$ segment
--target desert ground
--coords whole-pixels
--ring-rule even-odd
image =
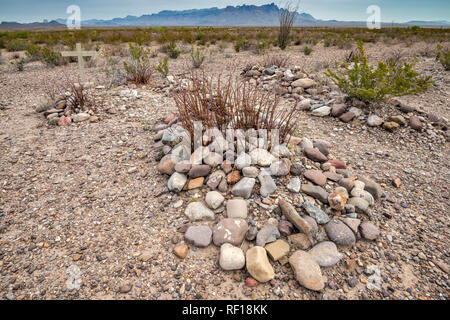
[[[248,269],[225,271],[219,264],[220,248],[213,244],[201,249],[190,243],[188,255],[182,259],[174,253],[174,248],[185,242],[181,227],[190,222],[184,211],[193,199],[202,199],[210,190],[206,184],[194,189],[180,192],[168,191],[168,176],[158,170],[162,152],[157,146],[155,128],[169,116],[179,113],[173,97],[174,84],[155,71],[149,84],[139,85],[130,82],[112,87],[104,71],[107,62],[101,54],[95,57],[86,70],[90,94],[96,98],[95,118],[64,126],[52,124],[35,109],[48,103],[47,90],[79,75],[76,60],[66,65],[50,67],[39,61],[27,62],[21,72],[8,62],[16,60],[14,55],[25,56],[25,52],[1,52],[4,62],[0,67],[0,299],[306,299],[310,300],[397,299],[448,300],[449,294],[449,136],[445,126],[433,126],[429,119],[449,120],[450,102],[450,76],[433,54],[437,44],[419,41],[412,43],[365,43],[366,54],[371,61],[383,60],[398,49],[406,60],[417,59],[416,70],[423,75],[431,75],[433,83],[425,92],[396,98],[364,110],[361,116],[346,124],[337,118],[316,116],[301,109],[293,137],[326,140],[331,144],[329,158],[342,160],[355,175],[364,175],[381,186],[383,194],[366,213],[358,213],[358,218],[374,224],[380,233],[374,241],[362,239],[350,246],[338,248],[342,257],[334,266],[321,268],[324,289],[311,290],[300,284],[290,264],[270,260],[274,273],[273,279],[253,286]],[[327,104],[333,97],[330,93],[339,91],[324,74],[327,64],[345,60],[351,50],[317,43],[309,55],[304,54],[304,44],[292,44],[284,51],[271,47],[261,55],[248,50],[236,52],[231,43],[221,42],[204,47],[205,60],[200,69],[214,76],[230,74],[238,78],[247,65],[259,65],[266,55],[278,54],[290,57],[285,69],[297,66],[317,83],[317,90],[301,95],[315,103]],[[248,200],[248,223],[260,231],[271,219],[282,220],[278,204],[280,199],[286,199],[301,211],[301,204],[311,197],[287,191],[285,178],[276,177],[278,189],[265,199],[255,191]],[[401,115],[407,119],[414,115],[422,118],[426,128],[418,132],[406,124],[391,132],[380,127],[369,127],[365,121],[369,112],[384,118]],[[169,59],[169,76],[176,83],[188,77],[191,66],[190,45],[179,44],[183,53],[176,59]],[[218,209],[213,220],[192,223],[213,228],[226,214]],[[282,97],[279,105],[292,108],[296,100],[291,97]],[[256,245],[245,238],[240,247],[244,253]],[[297,248],[283,234],[281,238],[290,244],[290,256]],[[150,60],[156,65],[165,54],[161,52]],[[399,105],[411,107],[412,112],[401,112]],[[233,198],[229,188],[223,195],[227,200]],[[160,44],[153,44],[150,49],[157,52]],[[307,159],[305,167],[316,168]],[[329,189],[338,185],[328,180]]]

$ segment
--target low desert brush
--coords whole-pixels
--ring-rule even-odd
[[[151,77],[153,72],[153,67],[150,62],[149,55],[151,50],[140,45],[134,45],[130,42],[129,47],[130,58],[129,62],[124,62],[124,68],[126,72],[128,80],[134,82],[138,84],[145,84],[149,83]]]
[[[436,60],[440,62],[442,64],[446,71],[449,71],[450,69],[450,50],[447,48],[444,49],[441,45],[438,45],[437,49]]]
[[[393,57],[387,62],[379,61],[377,67],[369,65],[363,46],[363,42],[358,42],[358,48],[361,55],[355,55],[353,63],[350,65],[344,62],[344,69],[340,69],[338,63],[335,64],[335,71],[330,68],[324,73],[331,78],[339,87],[343,92],[364,102],[371,102],[382,101],[391,96],[398,96],[418,93],[427,89],[431,84],[431,77],[427,76],[421,76],[414,69],[414,63],[403,62],[403,64],[396,66]]]
[[[162,76],[167,77],[167,76],[169,73],[169,68],[168,63],[169,57],[166,57],[162,59],[155,68],[155,70],[161,74]]]
[[[279,130],[279,137],[281,142],[289,135],[293,133],[299,114],[296,110],[296,105],[290,108],[278,108],[280,97],[269,92],[264,92],[258,89],[257,85],[253,85],[245,81],[234,81],[231,75],[226,78],[208,76],[204,73],[200,74],[192,72],[189,87],[177,92],[174,97],[183,125],[190,133],[192,139],[194,135],[194,122],[198,121],[202,123],[203,128],[216,128],[225,135],[228,128],[246,131],[252,129],[265,129],[269,131],[275,129]]]
[[[191,56],[192,64],[194,68],[200,68],[200,67],[203,63],[205,59],[205,57],[202,53],[202,51],[198,48],[197,47],[195,51],[193,47],[192,49]]]

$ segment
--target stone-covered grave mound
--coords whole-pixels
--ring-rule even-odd
[[[254,82],[261,88],[275,93],[287,99],[292,99],[299,100],[298,108],[303,111],[309,111],[313,116],[322,117],[335,117],[345,124],[354,121],[354,123],[365,123],[370,127],[380,127],[388,131],[393,132],[397,131],[399,128],[407,126],[416,131],[426,131],[441,130],[446,132],[448,127],[448,120],[437,116],[431,113],[426,113],[416,109],[401,102],[394,98],[389,102],[394,108],[390,115],[379,116],[374,113],[368,112],[366,104],[356,99],[350,99],[340,91],[338,86],[321,84],[323,82],[314,75],[309,75],[297,66],[290,68],[281,68],[274,66],[267,68],[257,65],[245,68],[241,76]]]
[[[189,252],[189,245],[203,248],[212,244],[220,248],[219,256],[211,259],[217,259],[222,270],[240,270],[245,268],[250,275],[247,279],[247,285],[251,286],[274,279],[273,263],[290,264],[299,283],[308,289],[319,291],[324,288],[321,267],[332,267],[343,258],[338,248],[352,246],[359,240],[373,241],[381,235],[377,225],[369,221],[370,212],[380,198],[385,196],[379,184],[365,177],[353,174],[344,162],[334,157],[330,151],[331,143],[317,138],[314,142],[306,138],[290,137],[289,143],[284,143],[270,151],[259,148],[237,155],[235,162],[221,161],[222,156],[209,151],[212,144],[225,142],[218,139],[212,141],[204,136],[207,143],[202,150],[196,150],[183,159],[181,150],[186,147],[180,141],[181,137],[188,134],[183,128],[176,115],[172,114],[167,117],[163,123],[156,126],[154,136],[159,172],[169,177],[167,187],[171,192],[180,193],[192,190],[206,193],[205,199],[189,200],[183,214],[191,221],[179,227],[179,231],[184,233],[184,242],[176,245],[173,252],[183,260]],[[249,206],[256,203],[262,209],[249,211]],[[233,152],[231,145],[226,152]]]

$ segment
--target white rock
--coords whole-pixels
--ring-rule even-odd
[[[245,257],[243,251],[239,248],[232,245],[228,243],[226,243],[221,246],[220,251],[219,266],[224,270],[238,270],[242,269],[245,265]]]
[[[220,207],[223,203],[225,199],[219,192],[215,191],[211,191],[210,193],[209,191],[205,197],[205,201],[210,208],[212,209],[216,209]]]
[[[185,215],[192,221],[196,221],[206,219],[214,220],[215,216],[214,217],[214,212],[212,211],[201,202],[193,202],[188,205],[185,211]]]

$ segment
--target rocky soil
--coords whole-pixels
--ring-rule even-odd
[[[272,242],[278,248],[266,248],[268,252],[280,252],[292,262],[269,254],[266,262],[272,267],[260,271],[257,265],[242,266],[244,257],[232,253],[225,263],[221,263],[221,250],[215,238],[206,248],[208,239],[187,236],[185,224],[191,221],[185,214],[187,206],[204,199],[210,189],[202,183],[201,188],[171,193],[167,188],[169,176],[158,172],[160,153],[154,148],[155,128],[177,109],[168,91],[130,85],[109,89],[104,88],[101,67],[89,69],[88,77],[94,84],[91,91],[104,101],[95,114],[98,121],[83,121],[64,126],[52,125],[33,109],[44,101],[43,82],[56,83],[62,80],[62,72],[76,72],[76,65],[51,69],[34,62],[19,73],[5,67],[0,72],[0,292],[1,299],[449,299],[449,218],[449,146],[447,132],[425,121],[425,129],[418,132],[405,123],[393,132],[365,125],[368,113],[345,124],[337,118],[316,116],[309,112],[303,112],[294,136],[330,141],[328,158],[343,160],[354,175],[367,177],[380,185],[384,194],[366,213],[358,213],[357,217],[376,226],[380,233],[375,240],[368,240],[371,229],[358,231],[366,234],[353,245],[323,248],[338,262],[327,260],[320,263],[321,276],[309,285],[300,275],[303,270],[314,270],[319,262],[297,251],[293,241],[281,233],[279,238],[287,244]],[[255,191],[247,200],[249,226],[260,232],[276,222],[277,228],[283,220],[278,203],[284,198],[302,213],[301,202],[310,198],[288,191],[282,177],[277,179],[277,189],[267,199]],[[400,98],[404,104],[449,119],[449,76],[433,58],[421,57],[417,66],[421,72],[432,74],[435,83],[426,93]],[[325,62],[348,55],[348,51],[316,46],[311,56],[304,57],[299,47],[290,47],[291,63],[308,70],[320,88],[329,87],[304,97],[325,105],[333,88],[318,78]],[[234,54],[230,48],[222,52],[213,50],[204,67],[212,72],[223,72],[223,60],[232,61],[237,75],[246,65],[262,58],[248,53]],[[246,261],[264,259],[256,239],[241,242]],[[381,116],[413,116],[400,110],[393,104],[387,104],[374,112]],[[190,58],[188,54],[170,63],[176,79],[180,79]],[[371,58],[379,58],[393,48],[382,45],[382,49],[372,46],[367,51]],[[212,231],[226,216],[226,210],[214,214],[214,220],[206,222]],[[411,55],[427,45],[418,44],[405,50]],[[235,197],[232,192],[222,192],[226,202]],[[339,214],[324,209],[332,219]],[[315,163],[308,160],[304,163],[314,169]],[[300,149],[296,159],[306,158]],[[338,186],[328,179],[329,189]],[[292,101],[285,99],[281,104],[292,105]],[[309,183],[302,175],[303,184]]]

